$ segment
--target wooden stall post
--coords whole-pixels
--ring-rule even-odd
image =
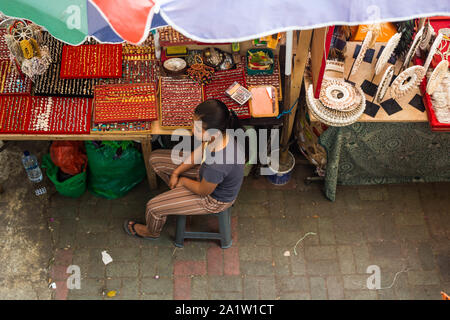
[[[286,75],[285,82],[285,91],[284,110],[289,110],[299,97],[301,89],[304,71],[306,66],[312,35],[312,30],[302,30],[302,31],[294,33],[294,38],[295,58],[293,64],[293,70],[291,75]],[[293,108],[290,113],[283,117],[283,128],[281,142],[280,163],[286,163],[288,156],[288,149],[289,139],[292,133],[297,107],[297,103]]]
[[[141,141],[143,156],[146,168],[147,176],[150,189],[157,189],[157,178],[155,173],[151,167],[150,164],[149,160],[152,150],[151,139],[151,135],[147,135]]]

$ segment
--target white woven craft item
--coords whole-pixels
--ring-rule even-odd
[[[391,87],[391,94],[394,99],[397,99],[402,97],[410,92],[419,85],[425,75],[426,72],[423,66],[416,65],[409,68],[405,70],[399,75],[397,77],[394,81]],[[404,82],[410,78],[410,80],[406,83]]]
[[[409,65],[416,52],[422,38],[424,30],[424,25],[417,33],[414,38],[413,42],[406,56],[402,67],[406,69]]]
[[[381,55],[377,61],[375,69],[375,74],[377,75],[381,73],[384,69],[398,44],[401,38],[401,33],[396,33],[395,35],[390,38],[385,47]]]
[[[442,60],[436,67],[429,78],[429,80],[427,84],[426,91],[428,94],[432,94],[441,83],[446,75],[447,75],[449,64],[450,63],[446,60]]]
[[[390,65],[386,70],[378,86],[377,91],[375,96],[377,102],[381,102],[383,99],[388,89],[394,74],[394,69],[395,69],[393,65]]]

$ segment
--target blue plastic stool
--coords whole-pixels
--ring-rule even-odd
[[[176,228],[175,246],[180,247],[180,248],[184,247],[184,239],[201,239],[216,240],[220,240],[221,246],[222,249],[226,249],[231,247],[232,243],[231,228],[231,207],[220,213],[211,214],[218,217],[219,221],[219,233],[207,232],[188,232],[185,230],[186,226],[186,216],[182,215],[177,215]]]

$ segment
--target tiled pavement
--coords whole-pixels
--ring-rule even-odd
[[[175,249],[173,242],[175,218],[169,218],[160,240],[148,241],[132,238],[124,233],[121,226],[125,218],[143,219],[146,200],[164,190],[150,191],[146,183],[142,183],[122,199],[108,200],[97,198],[87,192],[81,199],[72,200],[55,195],[50,199],[50,207],[46,213],[54,239],[55,257],[50,276],[57,284],[53,299],[440,299],[440,291],[450,292],[450,183],[368,186],[339,186],[336,203],[326,200],[320,190],[321,184],[304,185],[303,179],[312,172],[311,167],[297,166],[291,181],[287,186],[275,188],[263,179],[247,178],[233,209],[233,246],[223,251],[215,241],[186,241],[184,249]],[[66,269],[68,265],[79,265],[82,274],[81,289],[68,290],[65,285],[67,276]],[[212,230],[218,228],[214,217],[199,216],[188,219],[191,230]],[[369,290],[366,285],[369,275],[366,268],[371,265],[380,266],[382,290]],[[106,249],[114,261],[106,266],[102,263],[101,254]],[[117,291],[116,297],[109,298],[103,294],[112,290]],[[314,232],[298,243],[294,253],[295,244],[308,232]]]

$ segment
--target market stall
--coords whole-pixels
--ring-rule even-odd
[[[441,123],[436,127],[436,118],[431,117],[435,110],[444,113],[445,106],[435,109],[426,90],[427,79],[433,81],[438,88],[445,85],[443,81],[436,83],[436,73],[432,74],[443,57],[447,59],[445,39],[438,35],[450,28],[450,19],[442,17],[424,21],[417,20],[410,24],[411,38],[403,44],[401,37],[406,31],[389,26],[391,34],[383,30],[371,45],[364,34],[361,41],[343,38],[343,33],[335,32],[332,46],[322,74],[321,85],[314,90],[311,76],[307,74],[305,78],[305,96],[296,133],[300,148],[317,168],[317,173],[325,178],[325,197],[334,201],[338,184],[369,184],[450,181],[450,133],[441,132],[450,126]],[[371,32],[368,26],[360,26],[359,31]],[[426,77],[425,71],[429,62],[430,68]],[[443,72],[448,75],[448,62]],[[403,47],[403,53],[398,49]]]
[[[152,146],[152,135],[170,135],[175,129],[192,127],[192,110],[205,99],[216,98],[223,100],[246,125],[269,126],[281,124],[282,119],[276,119],[282,107],[279,103],[283,96],[282,91],[279,54],[281,33],[274,43],[273,49],[267,48],[267,42],[249,41],[239,43],[214,45],[199,43],[185,37],[170,27],[164,27],[153,33],[139,47],[128,43],[114,44],[101,44],[91,38],[78,46],[70,46],[54,38],[47,32],[35,29],[28,40],[35,39],[38,46],[48,53],[50,62],[44,72],[29,77],[22,72],[20,65],[12,65],[18,59],[10,59],[9,48],[4,36],[0,41],[2,90],[0,98],[0,140],[133,140],[141,142],[149,183],[152,188],[156,188],[156,177],[148,164]],[[242,101],[225,91],[237,83],[241,90],[271,89],[271,102],[267,104],[267,95],[262,97],[261,103],[251,105],[251,101]],[[2,29],[2,35],[11,35],[12,30]],[[270,104],[270,110],[264,110],[257,107]],[[210,72],[209,78],[204,76],[205,70]],[[155,46],[155,38],[159,39],[159,44]]]

